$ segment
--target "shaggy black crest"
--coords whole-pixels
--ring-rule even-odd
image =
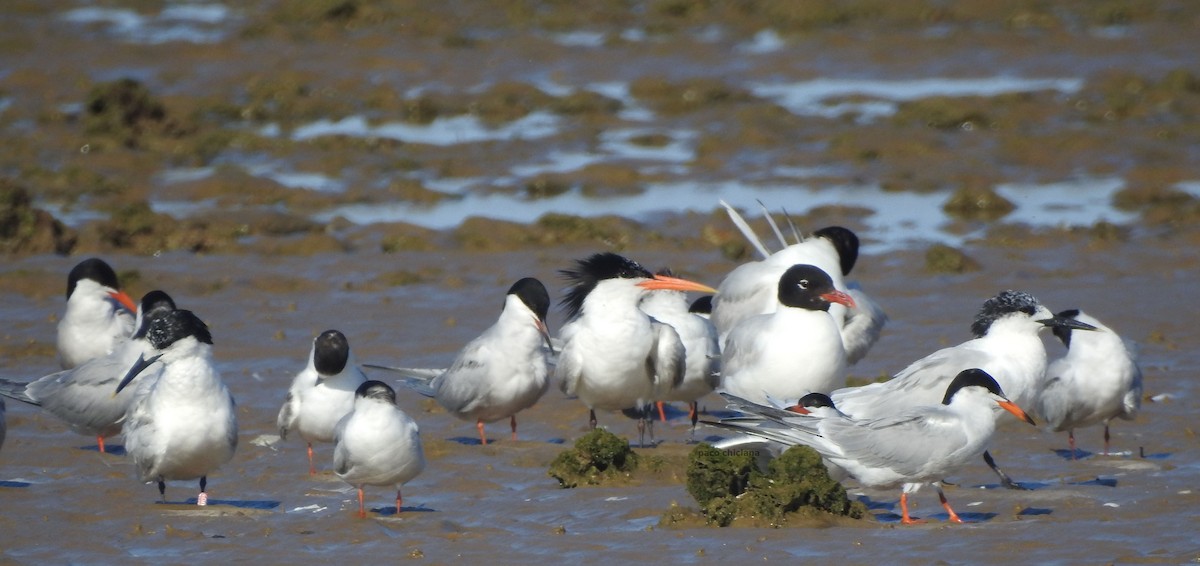
[[[653,278],[652,274],[638,263],[615,253],[606,252],[595,254],[585,259],[576,261],[575,269],[560,270],[560,273],[570,286],[560,305],[567,315],[568,320],[576,318],[581,312],[584,300],[600,281],[619,278]]]
[[[355,397],[371,398],[385,401],[395,406],[395,393],[393,389],[385,383],[374,380],[368,380],[360,385],[356,390]]]
[[[213,345],[212,338],[208,326],[189,310],[176,310],[164,313],[151,319],[147,325],[146,336],[148,340],[156,349],[163,350],[178,341],[190,336],[203,343]]]
[[[1070,343],[1072,332],[1072,328],[1056,325],[1051,328],[1054,335],[1062,341],[1065,347],[1070,348]],[[1070,319],[1074,319],[1082,312],[1078,309],[1069,309],[1056,313],[1058,317]]]
[[[954,394],[965,387],[976,386],[983,387],[992,393],[1000,396],[1005,397],[999,385],[992,376],[983,370],[976,368],[961,371],[950,384],[942,401],[942,405],[949,405]]]
[[[313,355],[314,367],[320,375],[330,376],[339,374],[344,370],[350,356],[350,347],[347,339],[340,331],[331,329],[323,332],[314,340],[314,350]]]
[[[521,279],[512,285],[505,295],[516,295],[529,309],[535,313],[542,322],[546,322],[550,301],[549,295],[543,283],[535,278],[527,277]]]
[[[975,337],[982,337],[986,335],[992,323],[1004,316],[1020,312],[1032,316],[1041,304],[1031,294],[1010,290],[1006,290],[986,301],[972,323],[971,330]]]
[[[835,291],[832,280],[828,274],[820,268],[806,264],[798,264],[791,267],[781,276],[778,286],[778,298],[781,304],[789,307],[820,311],[826,311],[830,308],[831,303],[819,295]]]
[[[85,279],[93,280],[106,287],[119,290],[119,283],[115,271],[105,262],[98,258],[89,258],[76,265],[69,273],[66,297],[69,299],[79,281]]]
[[[849,275],[856,263],[859,252],[859,239],[851,230],[838,226],[831,226],[815,231],[814,236],[826,239],[832,243],[839,254],[840,264],[843,276]]]
[[[156,290],[146,293],[143,297],[139,306],[142,318],[141,325],[134,334],[134,339],[139,339],[145,337],[150,325],[150,321],[165,314],[176,310],[176,305],[171,297],[161,290]]]

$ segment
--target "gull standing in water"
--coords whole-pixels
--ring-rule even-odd
[[[982,369],[992,376],[1019,406],[1036,407],[1036,396],[1041,390],[1047,366],[1046,349],[1037,332],[1047,327],[1093,330],[1094,326],[1069,318],[1055,315],[1028,293],[1006,290],[984,302],[970,329],[976,338],[955,346],[939,350],[911,364],[888,381],[834,391],[830,396],[841,411],[855,419],[875,419],[894,414],[908,407],[936,403],[941,391],[962,371],[973,368]],[[989,452],[984,451],[983,457],[1007,488],[1021,488],[996,465]]]
[[[793,226],[796,242],[789,245],[769,214],[765,215],[783,248],[771,254],[742,216],[733,207],[722,201],[732,221],[764,259],[743,264],[730,272],[721,283],[712,307],[712,319],[719,333],[722,347],[728,335],[739,322],[752,316],[774,312],[780,306],[775,291],[777,281],[787,269],[796,264],[810,264],[822,269],[831,277],[835,288],[853,297],[855,306],[833,305],[829,311],[839,329],[848,364],[854,364],[862,358],[879,338],[887,317],[880,306],[855,283],[846,280],[856,264],[859,253],[858,236],[845,227],[831,226],[817,230],[810,238],[802,238]]]
[[[709,319],[693,311],[683,291],[664,290],[650,293],[643,297],[639,307],[654,319],[671,326],[679,336],[685,351],[684,374],[681,382],[669,391],[667,397],[658,400],[659,414],[663,417],[662,401],[681,401],[689,404],[689,413],[694,431],[698,418],[698,399],[710,393],[720,385],[720,355],[717,332]],[[669,270],[663,270],[658,275],[673,276]],[[698,299],[700,309],[706,305]]]
[[[772,313],[755,315],[744,319],[728,334],[722,354],[722,390],[757,403],[765,403],[768,397],[783,399],[797,399],[811,392],[828,393],[845,385],[847,364],[842,340],[836,324],[829,312],[831,305],[836,304],[852,308],[855,304],[850,296],[836,289],[831,278],[824,270],[812,265],[801,264],[788,268],[775,284],[780,307]]]
[[[120,289],[116,273],[106,262],[97,258],[90,258],[79,263],[70,272],[68,276],[66,311],[57,326],[57,352],[62,369],[71,369],[91,359],[109,354],[121,342],[129,338],[135,329],[135,312],[137,307],[126,293]]]
[[[396,486],[396,514],[402,511],[401,485],[413,479],[423,471],[425,462],[417,424],[396,405],[395,394],[391,387],[379,381],[365,381],[356,390],[353,410],[339,421],[335,432],[334,469],[339,478],[357,489],[360,517],[365,519],[364,485]]]
[[[507,291],[503,308],[497,321],[463,348],[447,370],[434,370],[370,366],[404,373],[405,384],[424,395],[434,397],[438,404],[457,418],[475,422],[482,444],[486,445],[485,424],[509,418],[512,440],[517,440],[517,413],[534,405],[548,389],[550,369],[550,340],[546,321],[550,300],[545,286],[536,278],[528,277],[515,282]]]
[[[147,483],[156,481],[162,498],[165,503],[165,480],[199,480],[200,490],[197,505],[207,505],[207,475],[232,459],[238,443],[235,402],[212,362],[212,337],[206,325],[189,310],[175,310],[149,321],[146,336],[155,350],[154,355],[140,357],[115,389],[118,394],[157,361],[162,366],[156,381],[135,400],[128,413],[124,425],[126,451],[132,458],[138,479]]]
[[[312,444],[316,442],[333,443],[335,429],[339,420],[353,409],[356,389],[368,379],[354,360],[347,337],[338,330],[326,330],[314,339],[306,367],[296,375],[278,415],[277,424],[281,439],[286,439],[289,432],[295,430],[307,444],[309,475],[316,475]]]
[[[749,434],[763,436],[771,440],[809,446],[867,487],[903,486],[900,502],[903,524],[919,523],[909,515],[907,496],[926,484],[933,485],[952,522],[963,522],[950,506],[939,481],[984,454],[995,432],[996,414],[992,407],[998,407],[1031,424],[1035,423],[1022,409],[1007,398],[996,380],[983,370],[972,368],[958,373],[946,388],[940,404],[905,406],[892,415],[875,419],[857,420],[833,413],[791,417],[789,413],[730,396],[726,397],[741,410],[773,421],[780,426],[765,429],[757,426],[737,427]],[[902,405],[906,400],[896,399]]]
[[[1132,421],[1140,408],[1142,389],[1142,375],[1133,350],[1119,335],[1095,318],[1079,310],[1072,309],[1060,312],[1057,316],[1082,322],[1095,327],[1094,332],[1075,332],[1069,327],[1057,327],[1052,330],[1068,349],[1064,356],[1052,362],[1046,371],[1046,382],[1038,398],[1038,413],[1055,432],[1067,431],[1072,460],[1076,458],[1074,430],[1098,424],[1104,424],[1104,455],[1109,453],[1109,423],[1114,417]]]
[[[711,287],[681,279],[652,274],[638,263],[614,253],[598,253],[576,262],[575,268],[561,271],[570,286],[562,304],[569,318],[561,330],[562,348],[554,373],[566,395],[578,397],[589,409],[589,424],[594,428],[596,424],[595,409],[612,410],[631,410],[637,415],[640,442],[644,445],[647,405],[657,399],[669,398],[671,389],[680,383],[684,376],[685,350],[678,334],[671,326],[653,319],[637,306],[647,293],[658,290],[715,292]]]
[[[77,433],[96,437],[98,452],[106,452],[105,439],[120,434],[126,412],[140,391],[154,382],[152,378],[142,379],[140,388],[129,388],[114,396],[113,389],[139,357],[154,350],[146,336],[149,322],[176,309],[175,302],[164,292],[156,290],[148,293],[143,297],[137,311],[138,330],[133,336],[120,339],[112,352],[89,360],[73,368],[45,376],[29,383],[19,383],[0,378],[0,394],[42,408],[65,422]]]

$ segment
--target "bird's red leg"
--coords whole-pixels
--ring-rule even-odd
[[[1072,460],[1076,460],[1076,449],[1075,440],[1073,434],[1073,430],[1069,430],[1068,438],[1069,446],[1070,451]]]
[[[97,443],[98,449],[100,453],[106,453],[106,449],[103,436],[97,435]]]
[[[477,421],[477,427],[480,437],[482,445],[486,445],[487,441],[486,436],[484,430],[485,426],[483,421],[481,419]]]
[[[689,407],[689,417],[691,421],[693,429],[695,428],[698,422],[698,401],[692,401]]]
[[[316,472],[314,462],[314,455],[311,442],[307,444],[307,453],[310,466],[309,469],[309,476],[315,476]]]
[[[402,496],[401,491],[398,487],[396,497],[396,513],[397,515],[401,512],[402,508]]]
[[[515,414],[510,416],[511,438],[512,442],[517,440],[517,422],[515,418]]]
[[[364,498],[364,491],[362,487],[359,487],[357,491],[358,491],[359,510],[359,517],[365,519],[366,517]]]
[[[902,515],[901,522],[904,524],[914,524],[923,523],[923,520],[910,518],[907,502],[907,493],[902,493],[900,500],[900,503],[902,511]]]
[[[939,486],[937,490],[938,492],[940,501],[942,505],[948,513],[950,522],[963,523],[961,519],[953,510],[950,506],[941,488]]]
[[[658,401],[656,404],[660,419],[661,422],[666,422],[667,420],[665,413],[664,406],[664,402]]]

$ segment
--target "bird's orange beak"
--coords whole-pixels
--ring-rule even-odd
[[[137,313],[137,305],[122,289],[114,292],[109,293],[110,297],[118,301],[118,303],[125,307],[132,313]]]
[[[801,405],[795,405],[786,408],[786,410],[792,412],[806,415],[812,413],[807,408]]]
[[[849,308],[854,308],[856,304],[853,298],[849,295],[841,291],[835,290],[834,291],[820,295],[821,298],[832,303],[836,303],[841,304]]]
[[[1018,406],[1010,401],[1005,400],[1003,401],[998,401],[999,406],[1011,413],[1019,419],[1036,426],[1036,422]]]
[[[688,280],[672,277],[660,275],[655,275],[654,278],[636,284],[648,290],[662,290],[693,291],[707,293],[716,293],[716,290],[706,285]]]

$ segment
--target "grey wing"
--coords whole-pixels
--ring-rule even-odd
[[[335,428],[333,461],[335,473],[341,476],[346,474],[350,468],[350,456],[342,437],[345,428],[345,424],[350,415],[350,413],[341,419]]]
[[[286,439],[288,433],[299,413],[299,401],[298,397],[293,391],[289,391],[277,417],[277,425],[281,439]]]
[[[439,403],[448,410],[454,412],[468,411],[490,388],[489,347],[480,341],[473,341],[464,348],[451,366],[432,383]]]
[[[976,349],[953,347],[937,351],[911,364],[888,381],[857,387],[850,387],[837,390],[830,394],[835,406],[845,414],[858,418],[869,418],[896,414],[908,407],[940,404],[946,388],[957,374],[967,368],[989,366],[989,355]]]
[[[652,324],[654,336],[654,343],[649,355],[648,364],[651,371],[654,389],[658,397],[665,396],[665,392],[679,385],[683,380],[686,368],[685,361],[686,350],[675,329],[670,325],[654,320]]]
[[[922,415],[905,414],[866,422],[857,422],[847,419],[830,419],[820,428],[827,438],[838,445],[845,457],[871,467],[890,469],[905,476],[917,475],[927,463],[941,459],[958,447],[966,443],[967,439],[961,427],[954,426],[943,420]]]
[[[841,331],[848,364],[854,364],[865,356],[871,347],[879,338],[888,318],[880,306],[861,289],[856,282],[847,282],[848,292],[855,301],[856,307],[847,310]]]

